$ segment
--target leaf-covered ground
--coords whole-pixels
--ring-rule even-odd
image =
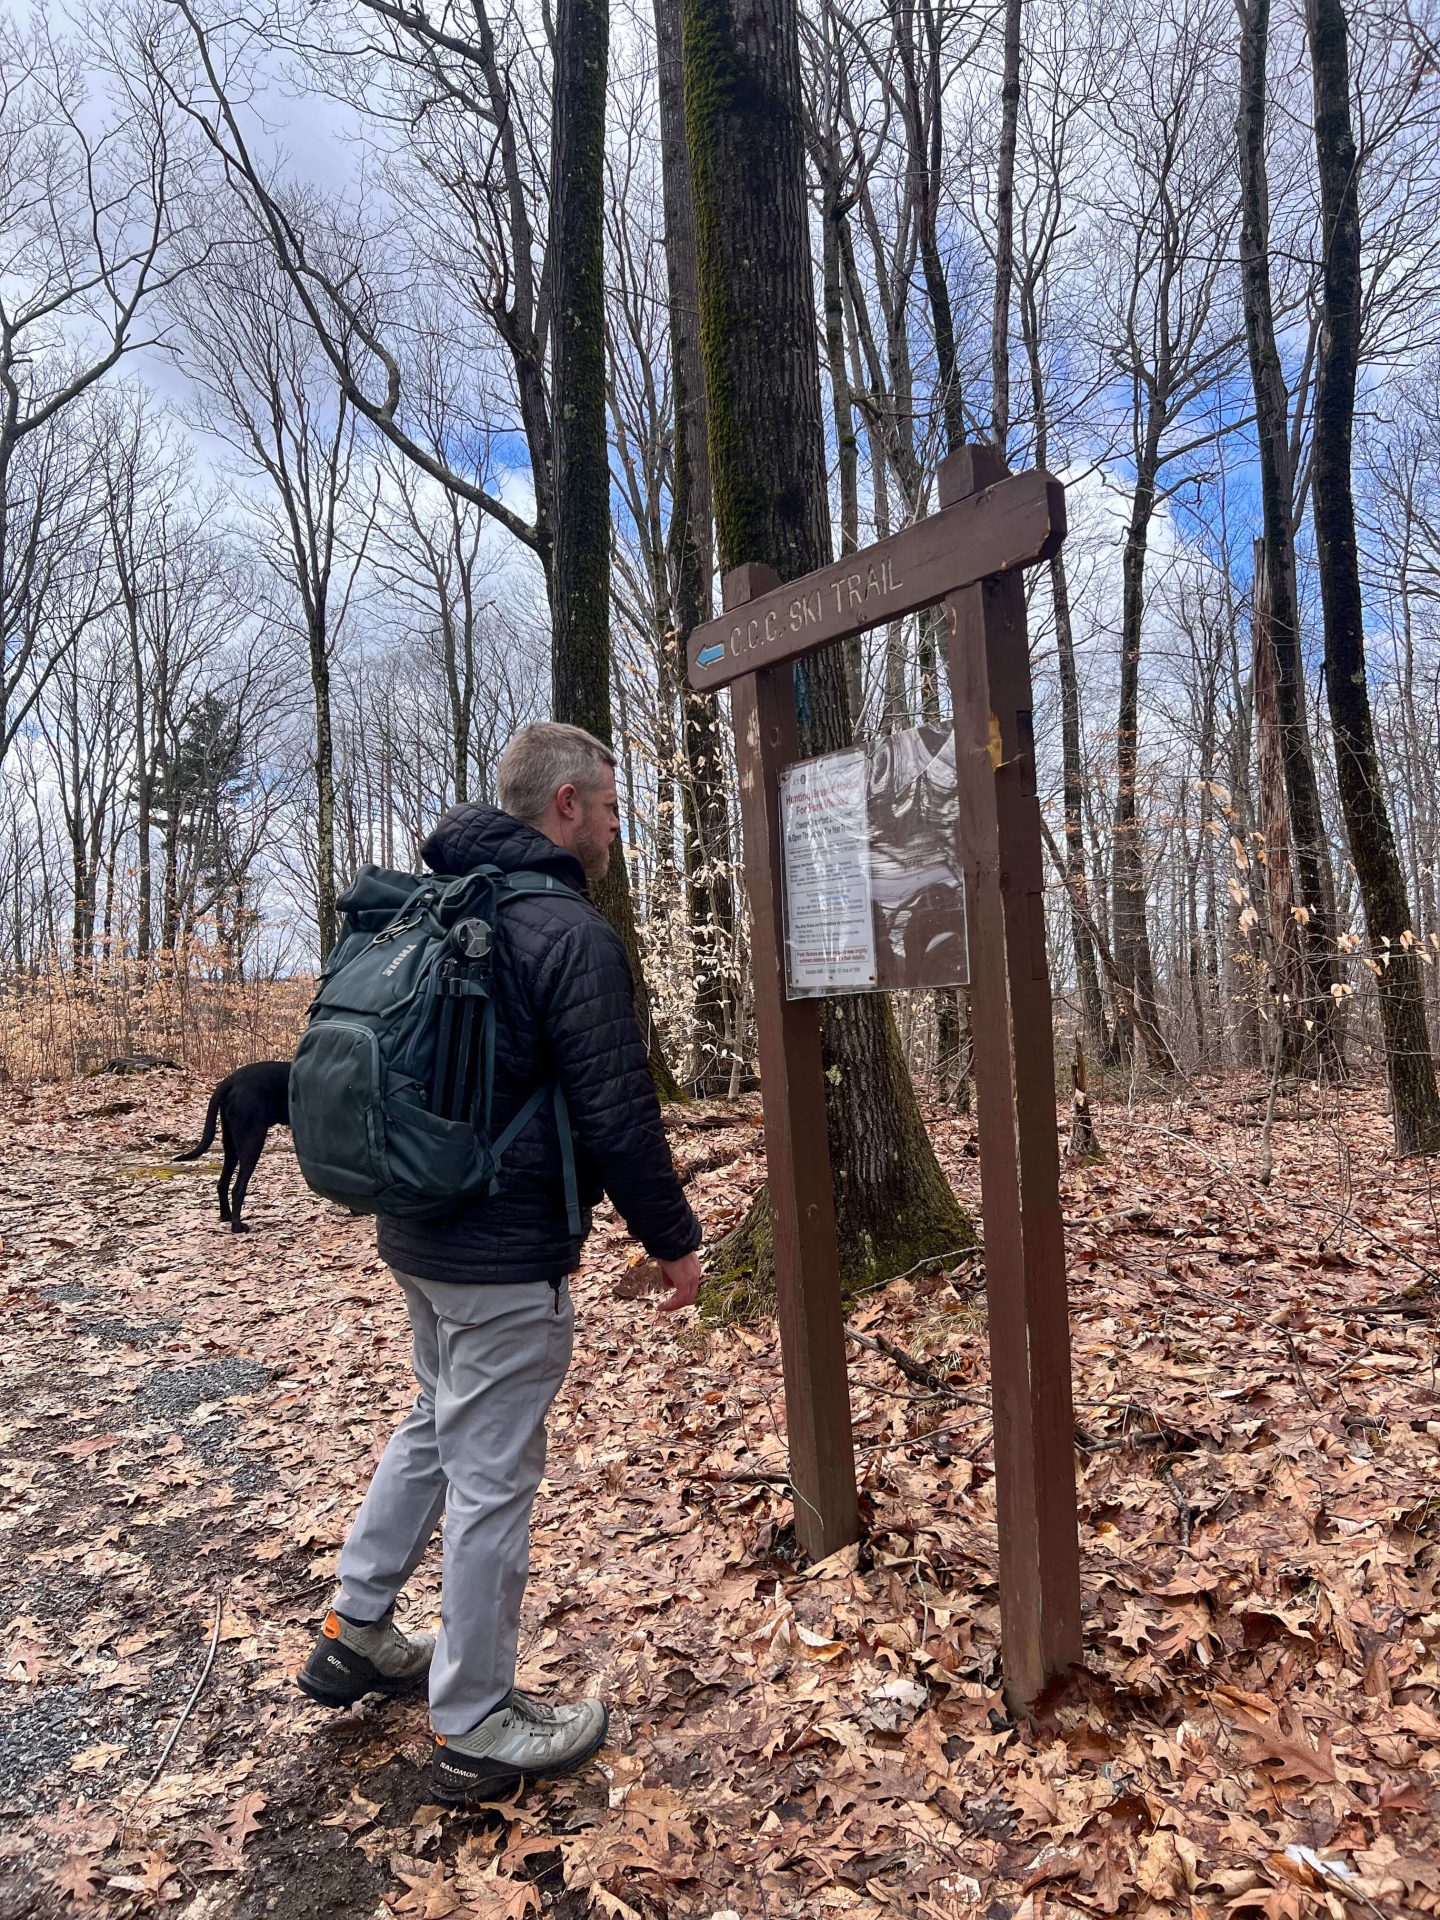
[[[280,1135],[256,1174],[247,1239],[218,1226],[209,1166],[163,1174],[166,1154],[197,1133],[207,1088],[158,1073],[0,1092],[0,1276],[6,1335],[0,1419],[4,1626],[0,1658],[0,1920],[26,1915],[315,1916],[680,1916],[1399,1915],[1440,1912],[1440,1406],[1434,1310],[1440,1201],[1424,1163],[1394,1164],[1375,1095],[1299,1093],[1276,1118],[1273,1183],[1259,1185],[1264,1091],[1233,1082],[1187,1093],[1185,1105],[1099,1110],[1106,1161],[1067,1169],[1087,1658],[1086,1674],[1034,1727],[1011,1725],[998,1687],[993,1491],[978,1267],[897,1283],[862,1300],[851,1324],[926,1361],[947,1390],[932,1394],[857,1342],[851,1370],[868,1533],[857,1555],[797,1568],[786,1523],[782,1389],[774,1327],[708,1331],[659,1316],[615,1224],[596,1234],[577,1285],[577,1359],[551,1423],[550,1473],[538,1504],[521,1673],[536,1691],[600,1687],[613,1706],[604,1762],[495,1814],[459,1818],[426,1803],[424,1705],[391,1703],[329,1716],[293,1688],[370,1464],[410,1394],[403,1313],[367,1230],[309,1197]],[[730,1223],[763,1171],[754,1112],[694,1108],[673,1117],[673,1144],[709,1229]],[[978,1197],[972,1123],[945,1117],[936,1134],[957,1186]],[[437,1604],[433,1554],[410,1595],[417,1620]]]

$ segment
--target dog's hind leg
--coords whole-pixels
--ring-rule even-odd
[[[221,1123],[223,1150],[222,1168],[218,1183],[219,1215],[222,1222],[229,1222],[232,1218],[232,1205],[229,1193],[231,1179],[236,1170],[237,1160],[232,1130],[227,1117],[222,1112]]]
[[[248,1141],[240,1156],[238,1170],[232,1192],[230,1206],[230,1222],[232,1232],[249,1232],[249,1226],[241,1220],[241,1212],[251,1176],[263,1149],[264,1137],[263,1132],[258,1142],[252,1146]]]

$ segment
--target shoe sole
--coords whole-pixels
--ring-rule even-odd
[[[392,1681],[380,1680],[368,1683],[355,1691],[345,1692],[326,1690],[318,1686],[302,1671],[296,1675],[296,1685],[315,1703],[331,1709],[341,1709],[355,1704],[373,1694],[388,1698],[394,1698],[417,1694],[425,1689],[427,1674]]]
[[[563,1777],[579,1769],[602,1748],[608,1736],[608,1708],[597,1735],[586,1748],[549,1767],[521,1770],[477,1780],[471,1790],[458,1789],[437,1781],[432,1768],[429,1781],[430,1789],[436,1799],[446,1805],[460,1807],[505,1799],[523,1788],[527,1781],[537,1781]]]

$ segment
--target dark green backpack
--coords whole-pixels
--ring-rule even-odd
[[[496,1012],[491,992],[495,924],[508,903],[524,896],[565,891],[562,882],[542,874],[483,868],[457,879],[424,877],[366,865],[338,903],[344,930],[322,974],[289,1075],[292,1139],[303,1176],[314,1191],[358,1214],[380,1213],[407,1219],[438,1218],[496,1189],[503,1153],[548,1100],[555,1105],[571,1233],[581,1230],[572,1141],[563,1095],[555,1083],[538,1086],[498,1137],[491,1137]]]

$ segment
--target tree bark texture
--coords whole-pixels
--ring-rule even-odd
[[[1303,1072],[1316,1051],[1304,1027],[1314,1000],[1307,978],[1301,927],[1294,914],[1297,904],[1277,697],[1275,649],[1271,643],[1269,609],[1262,564],[1257,567],[1254,600],[1253,665],[1258,810],[1265,848],[1264,887],[1271,937],[1271,973],[1281,1072]]]
[[[1065,554],[1062,547],[1048,562],[1056,629],[1057,665],[1061,699],[1062,765],[1066,853],[1065,870],[1083,1031],[1097,1061],[1112,1064],[1112,1037],[1107,1023],[1094,944],[1088,927],[1089,891],[1083,821],[1085,786],[1082,744],[1080,692]],[[1036,268],[1023,274],[1020,293],[1021,328],[1029,374],[1037,467],[1049,469],[1049,410],[1041,348],[1041,325]]]
[[[1062,549],[1048,563],[1056,625],[1058,674],[1061,695],[1062,771],[1065,814],[1066,871],[1071,901],[1071,928],[1083,1030],[1100,1062],[1111,1059],[1112,1038],[1107,1021],[1094,944],[1083,912],[1089,891],[1084,835],[1084,782],[1079,685],[1067,575]]]
[[[682,799],[687,910],[697,969],[695,985],[696,1050],[689,1077],[699,1093],[726,1091],[738,1061],[729,1057],[738,1043],[740,986],[734,972],[735,904],[731,875],[731,832],[722,723],[716,702],[689,690],[685,654],[691,629],[711,616],[713,520],[699,331],[699,307],[689,149],[685,129],[679,0],[655,0],[664,218],[675,420],[671,516],[667,534],[673,597],[673,668],[681,705],[684,764]]]
[[[610,637],[610,483],[606,415],[605,319],[603,269],[605,120],[609,30],[608,0],[557,0],[549,248],[552,294],[551,432],[553,459],[550,595],[552,622],[552,709],[555,720],[584,727],[609,744],[613,738]],[[664,1098],[678,1095],[651,1015],[626,864],[618,853],[593,895],[626,946],[634,977],[637,1014],[647,1035],[651,1067]]]
[[[941,21],[935,0],[890,0],[890,8],[902,73],[902,110],[918,249],[936,346],[936,379],[948,449],[958,449],[965,439],[964,411],[951,298],[938,236],[942,149],[941,76],[943,54]]]
[[[1140,459],[1122,561],[1123,585],[1119,708],[1117,723],[1117,786],[1113,846],[1113,949],[1121,980],[1116,1015],[1144,1045],[1148,1064],[1155,1073],[1173,1074],[1176,1065],[1167,1044],[1160,1038],[1147,910],[1138,803],[1139,674],[1144,606],[1144,578],[1149,528],[1155,505],[1159,431],[1157,417],[1152,410]]]
[[[327,632],[322,608],[319,624],[312,623],[308,638],[310,667],[315,713],[316,874],[316,912],[320,958],[322,966],[335,943],[337,928],[335,857],[335,788],[333,727]]]
[[[846,360],[843,294],[841,233],[845,214],[839,198],[838,157],[830,151],[822,161],[822,205],[821,212],[824,333],[837,445],[837,475],[840,504],[841,553],[854,552],[859,546],[859,472],[858,441],[853,398]],[[844,651],[852,729],[862,725],[864,702],[862,636],[847,642]]]
[[[1247,343],[1255,397],[1264,532],[1262,567],[1256,577],[1256,644],[1268,654],[1267,675],[1273,686],[1284,816],[1264,822],[1272,870],[1278,849],[1270,835],[1284,828],[1286,858],[1303,921],[1290,943],[1298,955],[1299,969],[1287,968],[1303,1014],[1289,1036],[1304,1043],[1291,1065],[1313,1065],[1333,1076],[1344,1073],[1339,1006],[1330,988],[1340,980],[1333,881],[1308,726],[1295,554],[1294,477],[1290,435],[1290,400],[1276,334],[1270,276],[1270,228],[1265,140],[1270,0],[1236,0],[1241,26],[1238,134],[1241,195],[1239,250]],[[1265,619],[1259,618],[1263,570]]]
[[[992,323],[992,442],[1001,459],[1005,460],[1010,421],[1009,346],[1013,268],[1014,178],[1021,82],[1020,77],[1022,0],[1005,0],[1000,134],[997,161],[996,206],[996,269]]]
[[[1400,939],[1412,930],[1407,892],[1381,783],[1366,676],[1362,597],[1352,484],[1351,449],[1361,338],[1362,281],[1357,159],[1350,109],[1347,20],[1342,0],[1308,0],[1307,12],[1323,242],[1322,327],[1317,363],[1313,434],[1313,508],[1324,620],[1326,685],[1335,744],[1337,777],[1346,827],[1374,958],[1397,1151],[1440,1151],[1440,1112],[1419,961]]]
[[[552,275],[552,431],[554,472],[552,692],[555,717],[611,737],[610,640],[609,626],[610,488],[607,434],[603,264],[604,148],[609,25],[607,0],[557,0],[556,17],[550,248]]]
[[[941,178],[941,27],[934,0],[897,0],[894,15],[904,81],[904,113],[918,242],[933,334],[946,453],[956,452],[964,443],[966,435],[952,302],[938,241],[938,208]],[[940,988],[932,996],[936,1028],[937,1080],[941,1097],[964,1112],[970,1107],[972,1056],[968,991]],[[943,647],[944,608],[938,607],[921,612],[919,657],[922,715],[927,724],[940,719],[940,680],[937,662]],[[1003,133],[1000,166],[1006,225],[1003,240],[1006,281],[1003,295],[1008,336],[1009,279],[1012,257],[1015,122],[1012,115],[1007,175]],[[1017,39],[1015,104],[1018,112],[1018,43]],[[1002,298],[997,267],[996,311]],[[1009,13],[1018,0],[1007,0],[1007,36]],[[1008,358],[1005,403],[1008,410]]]
[[[710,453],[721,564],[728,569],[749,561],[768,563],[786,580],[823,564],[830,557],[824,449],[804,175],[797,18],[794,0],[683,0],[686,117],[693,172]],[[888,1003],[880,996],[849,996],[825,1002],[821,1043],[829,1085],[828,1122],[842,1277],[851,1286],[967,1243],[972,1233],[936,1161],[914,1096]],[[842,652],[833,646],[806,661],[794,674],[802,753],[812,754],[846,747],[853,736]],[[732,1238],[732,1271],[766,1285],[771,1275],[767,1208],[762,1201]]]

